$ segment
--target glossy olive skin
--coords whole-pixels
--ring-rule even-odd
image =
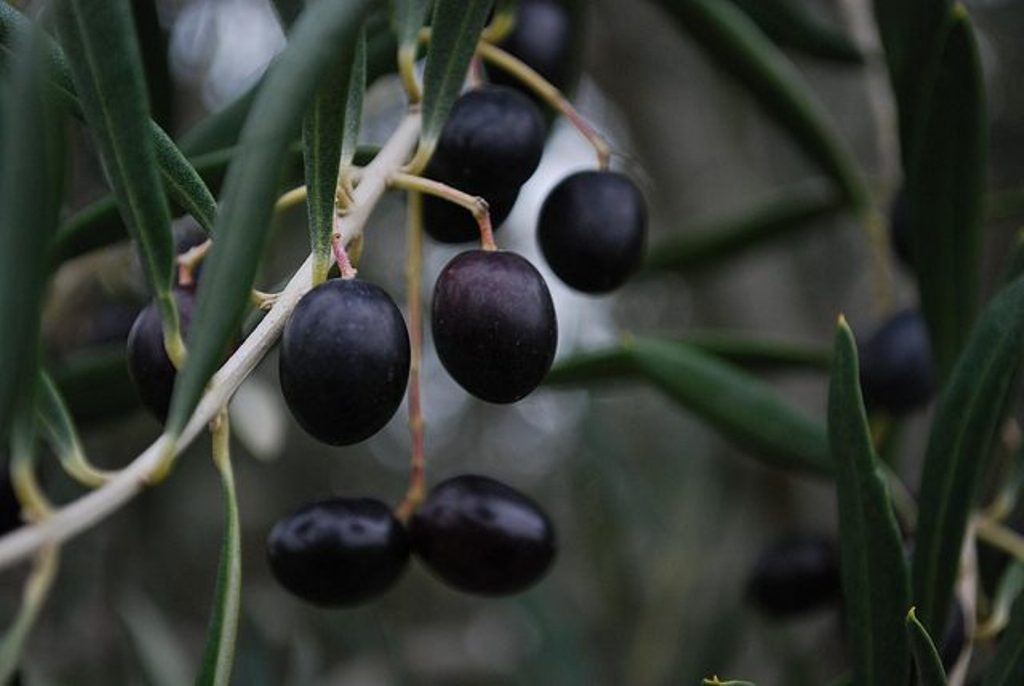
[[[332,445],[349,445],[365,440],[383,428],[397,410],[406,389],[410,364],[410,346],[407,328],[400,312],[390,296],[377,286],[364,281],[334,279],[317,286],[300,300],[284,329],[280,346],[279,369],[282,392],[294,417],[305,430],[320,441]]]
[[[270,567],[277,581],[291,593],[313,604],[324,606],[352,606],[378,596],[394,584],[406,567],[410,553],[407,533],[385,504],[375,499],[348,499],[336,498],[306,505],[278,521],[268,535],[267,554]]]
[[[159,307],[155,301],[145,307],[138,315],[129,333],[127,343],[127,355],[130,374],[142,403],[158,420],[165,423],[176,376],[176,371],[165,351]],[[182,336],[187,340],[196,303],[196,295],[193,289],[175,288],[172,293],[177,305]]]
[[[511,403],[523,398],[537,387],[551,367],[557,344],[557,323],[554,307],[547,286],[539,272],[524,258],[512,252],[473,250],[458,254],[442,270],[435,285],[432,308],[432,333],[438,356],[449,374],[466,390],[481,399],[495,403]]]
[[[409,531],[413,553],[446,583],[461,591],[485,595],[502,595],[520,592],[537,583],[550,567],[556,554],[555,532],[552,523],[536,503],[509,486],[484,476],[462,475],[436,485],[412,518]]]
[[[647,231],[647,212],[643,196],[633,182],[621,174],[604,171],[582,171],[565,178],[550,193],[542,206],[537,228],[538,242],[548,264],[560,279],[574,289],[593,294],[607,293],[620,287],[639,267],[643,257]]]
[[[436,241],[449,244],[465,243],[480,240],[479,224],[470,211],[454,203],[433,196],[424,196],[423,201],[423,225],[428,234]],[[519,195],[519,189],[511,193],[492,193],[486,198],[493,230],[497,230],[510,214]]]
[[[893,316],[860,346],[860,382],[866,407],[870,410],[882,410],[894,416],[904,415],[927,404],[936,392],[936,382],[927,327],[920,313],[914,310],[904,310]]]
[[[837,600],[841,595],[841,582],[838,552],[832,540],[818,536],[803,535],[785,538],[767,547],[760,555],[749,578],[746,595],[755,607],[766,614],[779,619],[794,617],[816,610]]]
[[[538,109],[529,99],[513,89],[502,87],[486,87],[463,94],[456,102],[442,132],[436,149],[424,173],[429,178],[445,183],[471,195],[483,197],[491,205],[492,225],[499,226],[511,209],[521,187],[536,170],[543,152],[545,132],[542,118]],[[455,208],[456,222],[448,224],[449,213],[438,209],[438,205],[449,202],[428,196],[424,201],[424,227],[428,235],[441,242],[452,243],[471,241],[479,238],[479,232],[470,213],[461,208]]]
[[[521,60],[562,91],[570,86],[573,79],[572,30],[570,13],[559,0],[520,0],[517,8],[515,27],[500,43],[500,47]],[[493,83],[523,88],[516,79],[498,68],[491,68],[488,72]]]

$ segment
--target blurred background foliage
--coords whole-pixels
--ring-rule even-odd
[[[405,490],[409,443],[402,410],[382,433],[360,446],[331,450],[304,434],[285,411],[277,387],[274,353],[240,390],[232,409],[243,538],[243,606],[235,684],[694,684],[709,673],[744,675],[762,684],[823,684],[847,671],[838,607],[784,624],[759,615],[744,600],[748,572],[765,544],[796,531],[835,536],[836,506],[831,486],[812,477],[791,476],[762,467],[652,389],[627,382],[541,390],[514,406],[490,406],[469,397],[445,375],[428,345],[423,369],[429,480],[470,471],[500,478],[543,503],[559,529],[560,555],[551,576],[528,593],[509,599],[478,599],[449,591],[414,564],[395,590],[365,608],[336,612],[307,607],[282,591],[269,576],[262,545],[275,519],[304,502],[327,495],[371,495],[396,503]],[[577,13],[582,74],[573,100],[619,152],[614,163],[640,181],[651,205],[651,245],[705,229],[790,191],[815,186],[819,173],[743,89],[652,3],[633,0],[579,0]],[[216,473],[202,441],[181,460],[170,480],[65,547],[61,575],[29,644],[24,669],[29,684],[187,684],[202,649],[220,544],[222,506]],[[844,310],[856,332],[871,331],[881,319],[866,236],[849,213],[823,212],[799,232],[706,269],[638,278],[614,297],[597,299],[573,293],[549,277],[560,323],[559,357],[616,342],[627,332],[677,337],[714,327],[752,337],[793,340],[828,349],[837,313]],[[147,294],[133,252],[122,244],[80,257],[63,267],[47,300],[46,346],[94,461],[109,468],[125,465],[159,433],[156,422],[139,410],[118,350]],[[263,0],[142,0],[135,2],[154,118],[177,137],[252,86],[285,39],[273,5]],[[856,155],[883,210],[900,185],[894,106],[866,0],[792,0],[808,15],[861,45],[864,64],[814,56],[783,46]],[[1023,3],[1015,0],[966,2],[978,30],[989,97],[992,189],[1024,190]],[[591,165],[592,152],[560,121],[552,132],[545,158],[498,237],[499,244],[538,259],[532,228],[542,199],[567,172]],[[403,301],[403,201],[397,193],[380,206],[369,227],[360,273]],[[297,265],[308,251],[302,208],[279,217],[259,285],[269,290]],[[384,76],[367,93],[364,143],[381,143],[402,113],[403,97],[396,77]],[[827,376],[818,370],[767,373],[763,376],[812,417],[824,418]],[[985,293],[997,283],[1020,220],[1009,195],[986,235]],[[89,140],[75,124],[73,194],[78,208],[106,192]],[[905,474],[918,474],[927,416],[919,415],[899,435],[897,467]],[[43,460],[43,480],[58,503],[81,493],[51,461]],[[14,615],[24,570],[0,575],[0,617]],[[916,297],[910,277],[890,261],[884,271],[895,287],[894,305],[911,305]],[[455,251],[429,244],[426,299],[433,276]]]

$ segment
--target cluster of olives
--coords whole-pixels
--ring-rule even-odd
[[[385,504],[375,499],[337,498],[308,504],[278,521],[268,537],[268,556],[275,578],[297,596],[320,605],[352,605],[381,593],[397,580],[412,553],[449,586],[475,594],[516,593],[536,583],[551,565],[556,551],[553,525],[541,509],[526,496],[486,476],[461,475],[436,485],[407,522],[400,522]],[[400,310],[384,290],[359,278],[340,278],[321,283],[300,299],[282,333],[279,361],[281,390],[290,412],[307,433],[327,444],[341,446],[362,442],[382,429],[396,412],[406,391],[411,361],[410,337]],[[551,367],[557,344],[557,321],[550,292],[540,272],[523,256],[486,245],[457,254],[438,274],[431,309],[431,326],[437,355],[448,373],[469,393],[489,403],[513,403],[533,392]],[[604,169],[573,174],[558,184],[545,201],[536,230],[540,247],[551,269],[570,286],[588,293],[604,293],[619,287],[639,265],[645,243],[646,212],[642,194],[627,177]],[[541,160],[547,129],[536,102],[512,86],[492,85],[469,91],[457,99],[424,175],[487,201],[494,226],[501,225]],[[152,305],[140,314],[128,340],[130,367],[145,406],[164,420],[176,374],[163,349],[159,313]],[[538,0],[522,4],[516,28],[505,42],[522,60],[557,76],[550,61],[551,47],[528,38],[568,19],[561,3]],[[479,223],[468,210],[442,199],[426,196],[423,205],[423,230],[439,243],[463,243],[480,239]],[[186,336],[194,306],[194,288],[181,286],[175,292]]]

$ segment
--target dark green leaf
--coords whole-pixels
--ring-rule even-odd
[[[915,610],[911,608],[906,617],[906,625],[911,648],[917,668],[919,686],[944,686],[948,683],[941,659],[930,636],[925,628],[918,620],[915,614]]]
[[[365,85],[365,34],[360,34],[356,51],[344,53],[342,60],[329,71],[303,121],[304,160],[310,241],[314,257],[313,272],[313,283],[318,284],[326,279],[331,263],[336,198],[340,169],[349,165],[356,149]]]
[[[989,462],[992,446],[1002,419],[1019,362],[1024,334],[1024,279],[1018,279],[1000,292],[984,310],[938,402],[926,452],[920,489],[918,525],[912,569],[914,604],[924,626],[935,636],[944,630],[960,560],[960,553],[968,516],[979,478]]]
[[[747,88],[765,110],[824,171],[834,178],[855,208],[862,209],[869,205],[869,193],[850,154],[822,108],[811,96],[809,90],[792,64],[739,9],[726,0],[659,0],[661,4],[676,21],[705,51],[712,60]]]
[[[897,96],[899,110],[901,145],[905,161],[912,149],[911,133],[918,120],[918,106],[924,86],[923,74],[928,73],[942,42],[943,29],[954,0],[874,0],[874,11],[884,49],[892,83]]]
[[[977,312],[978,280],[982,232],[981,224],[986,172],[987,124],[983,78],[972,28],[964,10],[958,7],[947,32],[930,88],[924,91],[915,149],[911,152],[907,183],[910,229],[922,309],[931,333],[933,354],[940,377],[946,379],[966,341]]]
[[[829,184],[818,180],[778,191],[763,201],[732,216],[680,229],[679,234],[650,250],[645,270],[654,271],[662,270],[683,273],[700,272],[713,269],[728,260],[741,256],[754,249],[782,238],[795,236],[799,231],[812,227],[816,221],[832,214],[843,207],[845,198]]]
[[[798,370],[827,371],[831,365],[831,350],[812,344],[770,340],[761,340],[726,332],[709,331],[690,333],[674,342],[699,349],[703,352],[750,371],[775,371]],[[576,384],[625,378],[634,376],[630,341],[621,346],[576,354],[557,363],[546,376],[544,382],[550,385]]]
[[[648,339],[638,339],[631,345],[632,363],[637,373],[734,442],[775,466],[826,475],[832,471],[824,428],[783,402],[771,388],[756,379],[692,346],[678,343]]]
[[[197,686],[227,686],[230,682],[235,650],[240,606],[241,582],[241,545],[239,515],[233,474],[228,448],[227,412],[221,415],[222,426],[214,430],[214,461],[220,474],[225,502],[225,518],[223,540],[219,564],[213,607],[201,668],[196,680]]]
[[[909,604],[909,588],[901,536],[891,507],[887,486],[874,452],[859,384],[857,353],[853,335],[842,318],[837,329],[828,407],[828,435],[836,475],[844,606],[852,655],[853,683],[877,686],[906,686],[909,673],[908,641],[904,623],[904,613]]]
[[[1006,630],[1001,637],[996,655],[987,672],[983,686],[1018,686],[1024,682],[1024,596],[1017,600],[1012,609],[1010,622]]]
[[[794,49],[811,56],[840,63],[863,64],[864,58],[854,41],[838,30],[823,24],[798,3],[791,0],[731,0],[738,6],[778,45]]]
[[[87,458],[73,421],[61,395],[51,378],[44,371],[40,376],[36,401],[36,416],[39,431],[61,463],[66,472],[80,482],[91,487],[101,486],[107,478],[103,472],[92,467]]]
[[[255,84],[220,110],[202,119],[180,137],[179,146],[182,152],[189,157],[194,157],[237,145],[239,135],[262,83],[262,79]]]
[[[394,7],[396,31],[398,39],[398,50],[407,51],[415,55],[418,44],[418,35],[425,22],[428,5],[428,0],[394,0]]]
[[[162,128],[166,128],[170,123],[174,110],[174,96],[175,90],[168,63],[168,37],[160,21],[158,3],[146,0],[131,0],[134,20],[138,33],[138,40],[141,50],[145,79],[148,86],[150,106],[153,120]]]
[[[170,138],[156,123],[151,121],[149,125],[161,177],[169,196],[182,210],[192,214],[201,225],[209,231],[216,211],[215,200],[195,170],[189,164]],[[57,45],[51,41],[46,41],[50,65],[49,75],[50,83],[56,97],[80,119],[83,115],[65,56]],[[14,9],[5,4],[0,4],[0,55],[9,47],[9,41],[24,33],[28,25],[28,20]],[[110,212],[115,215],[117,211],[116,203],[112,203]]]
[[[423,84],[423,115],[420,148],[415,159],[425,161],[433,151],[451,109],[462,89],[469,66],[493,0],[435,0],[431,24],[431,39],[427,50]]]
[[[116,202],[111,194],[101,198],[75,213],[62,224],[57,237],[54,252],[55,261],[61,262],[126,238],[124,226],[117,211]],[[194,157],[189,162],[211,190],[219,193],[227,167],[239,151],[239,147],[231,147]],[[288,148],[283,159],[285,174],[282,182],[286,188],[302,183],[302,144],[294,141]],[[355,164],[366,164],[376,153],[378,149],[372,146],[364,146],[357,150]]]
[[[76,90],[88,125],[94,135],[106,174],[117,197],[122,216],[138,248],[147,279],[159,305],[163,322],[165,344],[172,359],[179,359],[183,353],[177,308],[171,295],[175,259],[169,212],[156,165],[157,159],[151,135],[146,88],[129,3],[125,0],[97,3],[84,0],[67,0],[57,6],[57,23],[62,43],[67,53]]]
[[[0,92],[7,115],[0,120],[0,295],[0,406],[0,436],[6,436],[16,406],[23,405],[29,389],[35,384],[42,299],[50,271],[46,257],[57,226],[62,197],[65,166],[63,118],[44,90],[45,58],[44,33],[30,28],[13,42],[16,57],[11,65],[11,87]]]
[[[354,52],[360,25],[380,0],[352,0],[345,3],[318,3],[310,5],[296,22],[286,47],[269,69],[240,138],[240,152],[231,163],[223,192],[223,203],[216,230],[218,236],[207,260],[193,323],[189,359],[177,380],[168,421],[168,432],[174,436],[181,432],[221,359],[225,348],[241,321],[269,231],[282,160],[323,77],[345,52]]]

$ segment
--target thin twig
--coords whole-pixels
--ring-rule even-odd
[[[488,203],[483,197],[471,195],[449,185],[430,179],[416,175],[403,172],[396,172],[389,177],[387,184],[391,187],[426,194],[440,198],[461,206],[471,213],[478,224],[481,237],[481,246],[484,250],[491,251],[496,250]]]

